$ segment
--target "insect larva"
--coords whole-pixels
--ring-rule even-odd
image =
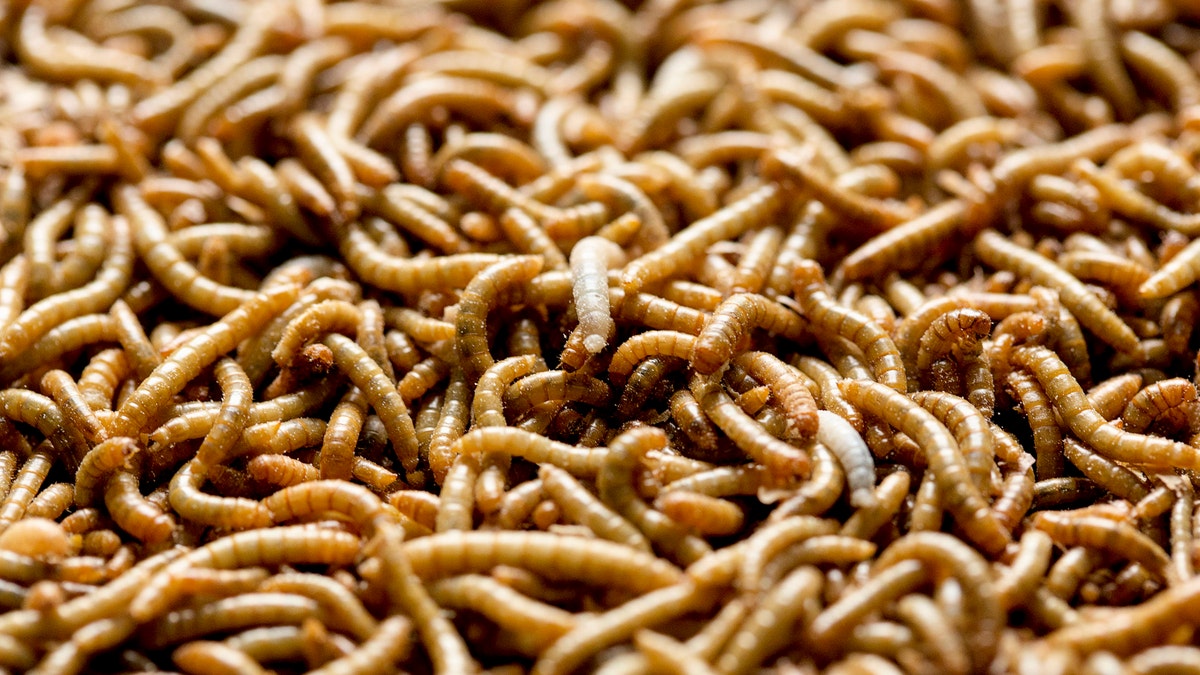
[[[540,356],[525,355],[510,357],[496,362],[483,373],[475,390],[471,408],[472,426],[503,426],[507,424],[504,411],[503,395],[512,381],[545,367]]]
[[[969,537],[986,550],[1000,552],[1007,546],[1009,537],[993,515],[987,512],[987,502],[971,478],[969,469],[955,439],[936,419],[911,400],[882,385],[862,380],[844,380],[838,383],[842,392],[853,404],[893,425],[900,431],[911,437],[922,449],[931,469],[937,476],[945,507],[955,516]]]
[[[355,446],[359,437],[366,417],[367,401],[361,390],[356,387],[345,394],[331,413],[323,437],[320,451],[317,457],[320,468],[319,478],[348,480],[353,472]],[[414,436],[417,431],[414,424]]]
[[[269,671],[262,667],[259,662],[244,652],[219,642],[196,640],[178,647],[172,654],[172,662],[185,673],[241,672],[250,675],[266,675]]]
[[[807,317],[814,327],[821,331],[848,339],[860,348],[872,366],[876,379],[899,392],[907,392],[905,368],[895,344],[885,332],[860,313],[841,306],[830,297],[825,289],[823,275],[819,266],[812,262],[800,262],[793,273],[796,293]]]
[[[718,440],[717,431],[690,390],[682,389],[675,392],[671,397],[669,403],[669,408],[671,416],[680,429],[697,449],[705,453],[715,453],[718,449]]]
[[[276,83],[284,68],[285,58],[275,55],[266,55],[249,61],[218,80],[205,90],[183,110],[176,127],[176,137],[190,143],[200,136],[209,135],[213,119],[223,110],[227,110],[240,100],[257,91]]]
[[[200,489],[207,477],[207,467],[198,458],[184,465],[171,480],[169,497],[172,508],[183,518],[202,524],[233,529],[250,529],[266,527],[272,523],[271,513],[266,506],[257,501],[239,497],[221,497],[203,493]]]
[[[1169,556],[1157,543],[1130,524],[1101,517],[1043,511],[1034,515],[1032,522],[1033,526],[1045,532],[1063,546],[1084,546],[1139,563],[1172,586],[1182,581],[1177,578]]]
[[[461,293],[456,321],[457,337],[455,343],[456,351],[468,385],[474,387],[483,372],[493,364],[487,337],[487,315],[492,305],[507,287],[527,282],[541,270],[542,258],[534,256],[517,256],[497,263],[478,273]]]
[[[102,485],[109,474],[125,465],[127,461],[140,450],[140,445],[133,439],[126,437],[112,437],[97,444],[83,457],[76,472],[74,495],[76,505],[82,508],[90,505],[94,500],[96,490]]]
[[[844,594],[835,602],[828,606],[812,620],[807,631],[812,643],[827,653],[839,653],[838,645],[844,645],[850,631],[872,611],[906,594],[925,580],[928,573],[917,560],[904,560],[874,573],[871,578],[854,590]]]
[[[661,495],[654,501],[654,507],[672,520],[689,527],[702,536],[728,536],[736,533],[742,529],[745,517],[743,509],[735,503],[699,493],[677,489]]]
[[[997,628],[1004,623],[1004,616],[993,584],[991,567],[979,552],[952,536],[933,532],[921,532],[907,535],[893,543],[881,554],[874,567],[881,574],[892,568],[915,560],[927,566],[927,571],[939,584],[949,577],[957,579],[962,590],[963,611],[973,623],[962,634],[974,668],[991,661],[996,652],[998,639]],[[818,620],[813,620],[814,636]]]
[[[907,207],[893,201],[876,199],[850,189],[822,175],[808,165],[814,151],[810,149],[800,151],[769,149],[764,156],[764,176],[780,175],[799,184],[800,188],[810,192],[834,214],[862,223],[873,232],[888,230],[907,220],[911,219],[913,215]]]
[[[359,552],[361,542],[358,536],[337,530],[302,525],[298,526],[281,526],[235,533],[219,538],[176,559],[166,567],[153,572],[148,581],[144,577],[127,596],[129,614],[137,621],[144,622],[160,615],[180,598],[173,582],[175,574],[179,571],[195,568],[230,569],[259,566],[270,566],[282,564],[318,564],[336,566],[344,566],[352,563]]]
[[[290,137],[296,145],[300,158],[310,168],[337,201],[337,211],[343,218],[352,219],[359,213],[355,176],[345,157],[338,150],[331,135],[313,114],[299,114],[294,118],[289,126]]]
[[[504,407],[514,418],[520,418],[540,404],[551,401],[569,401],[575,404],[594,406],[604,405],[608,401],[610,394],[609,387],[604,382],[584,373],[577,372],[571,373],[560,370],[551,370],[530,374],[517,380],[509,386],[504,396]]]
[[[130,637],[137,628],[136,624],[127,617],[110,617],[96,620],[80,627],[64,642],[46,654],[38,666],[30,671],[36,673],[73,673],[83,671],[94,654],[114,648]]]
[[[264,592],[290,593],[311,598],[320,604],[331,628],[347,631],[360,639],[367,640],[380,629],[380,623],[369,614],[353,591],[328,576],[316,574],[293,572],[286,572],[272,576],[261,583],[257,589]]]
[[[270,28],[280,16],[279,8],[257,8],[246,15],[238,25],[238,30],[217,54],[192,71],[184,78],[138,102],[132,110],[132,116],[138,127],[158,133],[177,118],[178,114],[205,91],[255,56],[267,41]]]
[[[395,453],[408,471],[415,469],[417,461],[417,446],[414,426],[407,408],[396,389],[384,372],[363,349],[350,339],[336,333],[325,336],[323,343],[333,351],[335,363],[363,393],[382,418]]]
[[[534,600],[487,576],[475,575],[464,575],[435,582],[430,586],[430,595],[441,606],[452,609],[469,609],[479,612],[505,630],[519,637],[519,643],[528,647],[532,656],[541,651],[576,625],[576,618],[569,613],[556,607]]]
[[[396,513],[386,507],[383,502],[365,487],[343,481],[331,480],[320,480],[307,482],[279,490],[262,501],[262,505],[268,509],[275,523],[325,512],[340,514],[353,522],[368,533],[389,522],[395,522],[391,515]]]
[[[922,334],[917,355],[917,367],[919,375],[924,375],[933,365],[935,360],[944,358],[952,352],[963,357],[967,354],[978,354],[981,349],[980,341],[990,333],[992,325],[990,317],[979,310],[968,308],[958,308],[951,310],[935,319]]]
[[[166,225],[161,216],[149,206],[133,186],[125,186],[114,190],[113,201],[118,210],[128,221],[133,232],[135,245],[139,255],[161,283],[175,296],[194,308],[210,314],[223,315],[234,310],[254,297],[254,292],[219,284],[201,275],[169,242]]]
[[[442,380],[455,372],[447,361],[437,356],[431,356],[418,362],[402,377],[397,385],[397,389],[406,405],[410,404],[423,396]]]
[[[800,340],[808,333],[806,321],[794,312],[776,302],[759,295],[747,293],[739,293],[724,300],[714,311],[696,341],[690,361],[693,368],[703,374],[713,374],[732,357],[742,341],[749,333],[752,328],[759,327],[790,340]]]
[[[661,449],[667,442],[664,432],[652,427],[635,427],[620,434],[610,442],[609,449],[596,481],[600,499],[633,524],[661,551],[685,565],[690,564],[711,551],[707,543],[689,532],[685,527],[673,521],[660,512],[647,506],[636,493],[633,484],[633,472],[642,455],[650,449]]]
[[[272,358],[282,367],[290,366],[302,347],[325,333],[343,333],[355,335],[362,318],[362,312],[358,306],[342,300],[323,300],[308,307],[290,320],[271,353]]]
[[[113,220],[113,242],[107,258],[93,281],[77,289],[57,294],[35,303],[20,314],[4,328],[0,340],[0,354],[10,359],[26,351],[39,338],[44,336],[53,327],[70,319],[106,309],[120,294],[128,284],[132,272],[134,259],[130,238],[129,228],[121,219]]]
[[[874,501],[870,506],[856,510],[844,523],[839,533],[846,536],[869,540],[878,534],[879,529],[897,517],[903,502],[908,495],[911,479],[909,474],[903,470],[890,474],[881,480],[874,493]]]
[[[1173,489],[1175,497],[1169,516],[1170,554],[1173,568],[1177,577],[1183,580],[1190,579],[1194,574],[1195,569],[1191,554],[1194,544],[1194,515],[1193,511],[1194,499],[1194,490],[1189,482],[1181,481]]]
[[[471,393],[461,369],[455,368],[445,392],[439,418],[430,439],[428,460],[435,479],[441,482],[457,455],[451,448],[460,440],[470,421],[470,411],[469,400]]]
[[[808,475],[811,465],[808,455],[802,450],[774,437],[753,418],[745,414],[724,391],[720,381],[694,374],[688,386],[710,419],[741,449],[753,459],[767,467],[776,480],[785,480],[790,477]]]
[[[696,338],[690,335],[675,331],[661,330],[653,330],[636,334],[622,343],[614,353],[610,362],[609,371],[610,380],[617,384],[621,384],[633,370],[636,364],[649,357],[673,356],[682,359],[689,359],[693,352]]]
[[[69,436],[81,438],[89,445],[102,441],[108,437],[107,431],[99,421],[83,396],[74,380],[65,371],[54,369],[42,376],[41,389],[49,395],[60,411],[62,423],[71,428]]]
[[[213,466],[223,462],[226,456],[234,445],[250,420],[250,407],[253,397],[252,385],[245,373],[235,360],[228,358],[221,358],[214,367],[214,374],[224,394],[224,400],[211,428],[197,452],[196,459],[202,467]]]
[[[918,594],[911,594],[902,598],[897,602],[895,610],[899,618],[913,629],[914,634],[924,645],[936,667],[947,673],[969,673],[970,663],[966,646],[946,615],[935,602],[926,596]]]
[[[118,469],[107,480],[104,498],[106,508],[115,523],[124,531],[148,544],[154,544],[166,541],[171,537],[176,527],[175,519],[147,500],[140,491],[138,474]]]
[[[980,234],[976,239],[975,249],[983,261],[997,268],[1009,270],[1034,282],[1056,290],[1061,298],[1064,308],[1068,310],[1085,326],[1102,340],[1123,351],[1132,351],[1138,342],[1134,332],[1076,279],[1055,264],[1013,243],[992,229]]]
[[[397,89],[394,94],[379,102],[362,124],[356,136],[358,141],[370,146],[385,138],[393,135],[396,130],[422,120],[434,108],[445,108],[454,112],[467,114],[476,119],[492,120],[502,117],[519,121],[524,115],[517,98],[511,90],[478,79],[435,75]]]
[[[1191,446],[1162,438],[1129,433],[1121,430],[1101,417],[1088,402],[1078,383],[1055,353],[1043,347],[1022,347],[1013,354],[1017,362],[1028,369],[1041,383],[1054,406],[1060,413],[1067,425],[1076,436],[1110,460],[1155,466],[1167,466],[1185,468],[1200,466],[1200,457]]]
[[[1164,423],[1176,428],[1187,427],[1189,412],[1196,399],[1196,388],[1190,381],[1180,378],[1171,378],[1153,383],[1140,390],[1128,403],[1121,416],[1124,430],[1133,433],[1142,433],[1154,423]]]
[[[311,671],[320,675],[366,675],[376,671],[380,665],[389,667],[405,659],[411,648],[412,621],[402,616],[392,616],[379,623],[379,629],[361,643],[353,652],[329,662]]]
[[[462,455],[454,458],[442,481],[435,532],[443,532],[455,530],[471,530],[474,526],[475,498],[476,488],[479,481],[481,460],[478,456]]]
[[[71,81],[81,79],[112,81],[145,86],[160,82],[163,76],[158,67],[142,58],[114,49],[103,47],[85,39],[69,41],[70,47],[58,46],[59,40],[53,39],[48,31],[47,9],[39,6],[32,12],[21,13],[14,46],[22,61],[38,74],[52,80]]]
[[[403,545],[396,530],[383,528],[376,541],[376,548],[384,577],[385,590],[391,603],[411,616],[436,672],[475,672],[477,668],[461,635],[430,596],[419,574],[413,571],[417,566],[410,560],[412,544]]]
[[[601,650],[626,639],[645,626],[663,623],[685,613],[709,606],[713,599],[691,583],[680,583],[675,585],[655,590],[632,600],[590,621],[580,623],[541,654],[531,673],[538,675],[554,675],[572,672]]]
[[[585,526],[600,538],[618,542],[643,551],[650,551],[649,541],[635,526],[594,496],[569,473],[553,465],[544,464],[538,469],[543,491],[558,504],[566,518]]]
[[[317,480],[321,477],[316,467],[284,455],[272,454],[256,455],[247,461],[246,470],[249,475],[256,480],[282,487],[287,487],[309,481]]]
[[[610,311],[607,275],[609,268],[624,263],[625,252],[614,243],[599,237],[584,237],[572,248],[570,258],[573,287],[573,295],[580,328],[584,334],[584,346],[590,354],[602,351],[615,328]]]
[[[179,391],[204,368],[220,355],[233,349],[240,341],[262,329],[268,322],[294,302],[299,294],[299,287],[286,285],[256,295],[250,300],[208,327],[170,354],[154,372],[144,380],[117,412],[111,430],[115,436],[139,431],[165,400]]]
[[[779,188],[771,183],[758,188],[746,196],[703,219],[696,221],[676,234],[664,245],[630,262],[622,271],[622,283],[626,292],[634,292],[650,284],[673,276],[703,251],[716,242],[737,237],[753,226],[770,220],[782,205]]]
[[[952,200],[931,208],[926,212],[873,238],[843,259],[837,270],[839,276],[852,280],[875,276],[881,276],[885,273],[909,268],[915,261],[921,260],[934,251],[937,245],[953,235],[966,224],[967,206],[961,200]]]
[[[222,599],[197,607],[180,609],[159,618],[146,627],[143,639],[148,647],[159,648],[187,641],[209,634],[260,625],[300,624],[309,617],[318,617],[320,607],[316,601],[293,594],[255,592]]]

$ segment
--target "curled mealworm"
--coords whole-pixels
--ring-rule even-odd
[[[1191,446],[1158,437],[1140,435],[1122,431],[1099,415],[1087,400],[1081,388],[1058,356],[1044,347],[1023,347],[1013,355],[1018,363],[1028,368],[1039,381],[1073,433],[1110,459],[1138,464],[1185,468],[1200,465],[1200,457]]]
[[[715,310],[696,340],[690,360],[693,368],[703,374],[713,374],[732,357],[743,339],[753,327],[758,327],[792,340],[799,340],[807,333],[805,321],[792,311],[763,296],[747,293],[738,293],[724,300]]]
[[[539,272],[543,264],[541,257],[519,256],[495,264],[482,271],[474,277],[464,290],[460,299],[456,323],[456,336],[455,347],[468,384],[473,387],[487,368],[493,364],[487,336],[487,315],[491,306],[506,287],[526,282]]]
[[[170,481],[170,504],[183,518],[204,524],[233,529],[251,529],[265,527],[271,523],[271,511],[260,502],[239,497],[221,497],[205,494],[199,489],[206,479],[206,467],[198,458],[183,466]]]
[[[804,451],[774,437],[753,418],[745,414],[732,400],[716,379],[695,374],[688,385],[706,413],[721,430],[740,448],[756,461],[767,467],[777,479],[783,480],[788,477],[807,475],[811,466],[810,459]]]
[[[876,378],[886,385],[901,392],[908,390],[904,366],[895,344],[891,338],[861,313],[840,306],[828,296],[820,267],[810,261],[798,264],[793,275],[798,298],[808,318],[819,330],[848,339],[859,347],[870,362]]]

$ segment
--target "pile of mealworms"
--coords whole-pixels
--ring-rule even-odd
[[[0,12],[0,672],[369,673],[920,673],[1200,673],[1199,410],[1196,393],[1200,256],[1200,7],[1177,0],[603,0],[391,2],[292,0],[11,0]]]

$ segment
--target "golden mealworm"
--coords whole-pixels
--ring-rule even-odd
[[[777,480],[784,480],[790,477],[807,475],[811,467],[810,459],[804,451],[773,436],[753,418],[745,414],[724,391],[719,380],[697,374],[692,377],[689,387],[710,419],[741,449],[753,459],[767,467]]]
[[[686,565],[711,552],[711,548],[701,539],[689,533],[687,529],[653,508],[648,507],[633,490],[633,471],[643,454],[650,449],[659,449],[666,444],[665,434],[660,430],[649,427],[637,427],[621,433],[611,441],[604,463],[597,477],[599,498],[639,529],[648,540],[669,556]]]
[[[168,397],[179,391],[206,366],[221,354],[229,351],[242,339],[256,332],[293,302],[300,293],[296,286],[283,286],[260,294],[213,324],[173,352],[151,375],[144,380],[117,412],[111,431],[116,435],[138,431]]]
[[[277,565],[282,563],[301,564],[307,563],[340,566],[352,564],[362,544],[357,536],[335,530],[301,525],[239,532],[219,538],[178,558],[142,582],[131,594],[128,611],[135,620],[143,622],[160,615],[180,598],[173,582],[174,576],[180,571],[197,568],[234,569],[244,567]]]
[[[167,228],[161,216],[149,206],[132,185],[115,189],[113,200],[118,210],[128,221],[139,256],[155,274],[155,278],[175,295],[194,308],[204,312],[220,315],[230,312],[254,297],[254,292],[217,283],[205,277],[172,246],[167,236]]]
[[[883,386],[871,382],[844,380],[839,383],[842,393],[853,403],[871,414],[881,418],[915,440],[922,449],[932,471],[937,475],[945,506],[959,521],[965,532],[986,550],[998,553],[1007,546],[1009,537],[987,508],[983,495],[970,477],[970,472],[956,440],[937,419],[909,399]]]
[[[908,391],[905,368],[895,344],[889,336],[862,314],[841,306],[830,297],[825,289],[823,275],[819,266],[811,262],[803,262],[797,265],[794,274],[796,293],[807,317],[814,327],[829,334],[844,337],[859,347],[871,364],[877,380],[900,392]]]
[[[790,340],[799,340],[807,334],[807,325],[804,319],[789,309],[763,296],[749,293],[738,293],[724,300],[714,311],[697,338],[690,360],[692,367],[702,374],[713,374],[733,357],[744,337],[748,336],[751,329],[757,327]]]
[[[417,462],[417,446],[414,426],[408,410],[396,389],[384,372],[361,347],[348,338],[335,333],[326,336],[322,342],[333,350],[335,363],[363,393],[382,418],[395,453],[408,470],[414,469]]]
[[[460,297],[456,325],[455,347],[468,385],[474,387],[483,372],[493,364],[487,337],[487,315],[492,305],[508,286],[524,283],[538,273],[542,266],[542,259],[534,256],[516,256],[488,267],[472,278]]]
[[[272,522],[271,513],[267,507],[257,501],[239,497],[222,497],[205,494],[200,489],[207,477],[207,467],[198,458],[184,465],[171,480],[169,497],[172,508],[185,519],[208,525],[233,529],[250,529],[266,527]]]
[[[782,206],[778,187],[768,184],[747,195],[740,200],[692,224],[675,235],[662,246],[630,262],[622,271],[622,284],[627,292],[637,291],[645,286],[672,276],[694,259],[696,255],[718,241],[735,238],[753,226],[769,221]]]
[[[1034,527],[1045,532],[1063,546],[1083,546],[1121,557],[1141,564],[1148,570],[1171,585],[1180,583],[1168,554],[1155,542],[1132,525],[1102,517],[1044,511],[1036,514],[1031,521]]]
[[[1073,433],[1109,459],[1138,464],[1187,468],[1200,465],[1200,455],[1190,446],[1158,437],[1146,436],[1122,431],[1099,415],[1088,402],[1078,383],[1058,356],[1044,347],[1023,347],[1015,352],[1014,358],[1037,378]]]

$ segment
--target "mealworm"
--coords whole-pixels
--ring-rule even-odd
[[[114,521],[119,527],[135,537],[151,544],[162,542],[170,538],[176,526],[175,519],[147,500],[140,492],[138,475],[118,469],[108,478],[104,497],[105,505]]]
[[[174,575],[179,571],[196,568],[233,569],[244,567],[277,565],[282,563],[342,566],[352,563],[359,552],[361,542],[358,537],[341,531],[304,526],[286,526],[235,533],[215,540],[180,557],[139,584],[140,588],[132,592],[128,608],[131,617],[141,623],[159,615],[179,599],[173,581]]]
[[[504,408],[513,416],[519,418],[540,404],[552,401],[569,401],[576,404],[595,406],[602,405],[608,401],[610,394],[608,385],[592,376],[582,373],[570,373],[560,370],[552,370],[527,375],[517,380],[509,386],[504,395]]]
[[[696,257],[699,253],[718,241],[735,238],[754,225],[770,220],[782,206],[778,187],[768,184],[757,189],[736,202],[698,221],[676,234],[662,246],[632,261],[622,270],[621,277],[625,292],[635,292],[648,285],[672,276]]]
[[[248,675],[265,675],[268,671],[250,656],[242,651],[218,642],[197,640],[178,647],[172,654],[172,661],[185,673],[242,672]]]
[[[106,309],[120,294],[129,281],[134,258],[129,235],[129,227],[120,220],[114,220],[113,225],[113,244],[99,274],[92,282],[74,290],[54,295],[36,303],[25,310],[4,328],[0,340],[0,355],[12,358],[23,352],[53,327],[70,319]]]
[[[649,541],[671,557],[686,565],[711,552],[711,548],[701,539],[689,533],[687,529],[644,503],[636,494],[633,487],[633,470],[646,450],[662,448],[666,443],[665,433],[653,428],[637,427],[621,433],[610,442],[609,451],[597,476],[597,487],[602,500],[641,531]]]
[[[732,400],[717,380],[696,374],[691,379],[688,386],[710,419],[741,449],[753,459],[767,467],[776,480],[784,480],[789,477],[808,475],[811,465],[808,455],[802,450],[774,437],[751,417],[745,414]]]
[[[331,627],[340,630],[345,630],[363,640],[368,639],[380,629],[380,623],[369,614],[355,594],[343,585],[328,576],[294,572],[289,573],[285,572],[266,579],[258,586],[258,590],[265,592],[291,593],[311,598],[320,604]]]
[[[1024,347],[1014,353],[1014,358],[1037,378],[1073,433],[1109,459],[1138,464],[1187,468],[1200,465],[1200,457],[1191,446],[1161,438],[1129,433],[1119,429],[1100,416],[1088,402],[1081,388],[1056,354],[1043,347]]]
[[[343,481],[329,480],[317,480],[303,483],[282,489],[266,498],[260,503],[276,523],[320,513],[329,512],[344,516],[369,533],[390,521],[388,510],[380,499],[364,487]]]
[[[1036,514],[1031,522],[1034,527],[1045,532],[1058,542],[1066,546],[1083,546],[1114,554],[1142,565],[1148,570],[1171,585],[1180,583],[1168,554],[1154,541],[1131,525],[1101,517],[1062,514],[1045,511]]]
[[[799,340],[807,334],[806,323],[803,318],[781,305],[763,296],[747,293],[738,293],[724,300],[714,311],[697,338],[690,358],[691,366],[701,374],[711,375],[732,358],[739,345],[753,327],[758,327],[791,340]]]
[[[624,252],[615,244],[599,237],[584,237],[572,247],[570,259],[573,282],[573,292],[580,328],[584,333],[584,346],[592,355],[601,351],[615,330],[609,305],[607,273],[610,266],[621,264],[625,258]]]
[[[827,333],[844,337],[858,346],[870,362],[877,380],[901,393],[907,391],[907,381],[903,363],[895,344],[888,335],[860,313],[838,305],[825,291],[823,275],[819,266],[810,262],[802,262],[795,267],[794,278],[796,293],[807,317],[816,328]]]
[[[253,292],[217,283],[205,277],[172,246],[168,238],[166,226],[161,216],[149,206],[133,187],[125,186],[115,190],[113,200],[117,209],[128,221],[133,234],[133,242],[140,257],[155,274],[155,278],[189,306],[204,312],[221,315],[231,312],[254,297]]]
[[[969,476],[970,472],[956,441],[935,417],[921,409],[917,404],[885,387],[871,382],[844,380],[838,383],[841,391],[852,403],[888,422],[917,442],[922,449],[931,471],[935,471],[945,506],[960,522],[966,533],[986,550],[1000,552],[1007,546],[1009,537],[987,508],[986,503],[979,489]]]
[[[503,426],[507,424],[504,413],[503,395],[512,381],[544,367],[540,356],[526,355],[511,357],[498,361],[484,371],[475,390],[471,408],[471,414],[474,426]]]
[[[994,231],[989,229],[976,238],[976,251],[986,263],[1031,279],[1034,283],[1052,288],[1058,292],[1065,308],[1075,315],[1080,322],[1102,340],[1123,351],[1132,351],[1138,342],[1136,336],[1130,328],[1106,307],[1076,279],[1056,265],[1012,243]]]
[[[114,435],[127,434],[140,429],[164,400],[180,390],[208,364],[218,356],[230,350],[242,339],[256,332],[294,301],[299,294],[299,288],[290,285],[263,292],[214,323],[176,350],[138,386],[136,390],[117,412],[111,430]]]
[[[322,342],[333,351],[335,363],[364,394],[369,402],[378,412],[383,421],[394,451],[406,468],[411,471],[416,467],[418,456],[415,428],[408,410],[400,396],[382,369],[369,357],[365,351],[350,339],[336,333],[327,335]]]
[[[442,481],[435,532],[443,532],[455,530],[472,530],[474,523],[475,501],[476,487],[479,483],[481,460],[475,456],[463,455],[454,458]]]
[[[184,465],[173,477],[170,484],[170,503],[177,513],[185,519],[208,525],[233,529],[250,529],[266,527],[271,524],[272,515],[268,508],[256,501],[238,497],[220,497],[206,494],[200,491],[200,487],[206,480],[206,466],[198,458]]]
[[[1154,423],[1167,423],[1176,428],[1188,426],[1187,418],[1196,398],[1195,386],[1190,382],[1181,378],[1171,378],[1153,383],[1140,390],[1128,403],[1121,416],[1124,430],[1133,433],[1142,433]]]
[[[468,385],[474,387],[485,370],[493,364],[487,337],[487,315],[492,305],[507,287],[526,282],[539,272],[542,266],[542,259],[534,256],[517,256],[488,267],[474,276],[461,295],[456,322],[456,333],[455,348]]]

